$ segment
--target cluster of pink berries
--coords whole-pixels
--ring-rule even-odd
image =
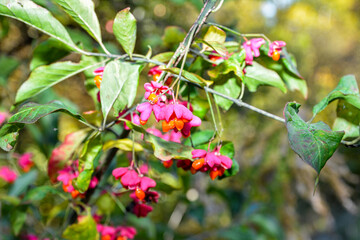
[[[260,56],[260,52],[259,50],[262,45],[266,42],[263,38],[254,38],[243,43],[243,47],[245,51],[246,57],[245,56],[245,61],[247,65],[252,65],[253,57],[258,57]],[[282,48],[286,46],[286,43],[283,41],[275,41],[271,43],[270,43],[269,47],[268,56],[273,58],[272,59],[277,62],[280,58],[280,54],[282,50]]]

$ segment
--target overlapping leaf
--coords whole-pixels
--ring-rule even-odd
[[[25,23],[45,33],[69,46],[71,49],[76,50],[78,49],[70,37],[64,26],[55,18],[51,14],[48,10],[35,4],[33,1],[27,0],[16,0],[18,1],[10,0],[0,0],[0,15],[7,16],[16,19]]]
[[[100,27],[98,19],[94,10],[94,4],[92,0],[55,0],[55,2],[62,6],[65,11],[81,26],[94,38],[97,42],[102,43]]]
[[[31,74],[28,80],[23,83],[19,89],[16,96],[15,102],[18,103],[28,99],[35,96],[49,88],[57,84],[66,79],[95,66],[102,64],[102,62],[98,62],[91,58],[87,58],[79,63],[74,63],[69,61],[63,62],[59,62],[49,65],[40,67],[35,69]]]
[[[214,86],[214,90],[221,93],[225,95],[236,99],[240,95],[241,89],[242,88],[238,85],[237,80],[236,78],[230,78],[223,84]],[[218,105],[222,108],[227,111],[232,106],[233,102],[217,95],[214,95],[215,100]]]
[[[300,104],[296,103],[289,103],[285,106],[284,113],[285,119],[288,132],[288,136],[291,148],[307,163],[315,169],[318,174],[335,151],[340,143],[344,133],[343,131],[339,132],[333,131],[325,123],[321,122],[310,124],[303,121],[298,115]]]
[[[313,112],[314,116],[323,110],[328,104],[337,99],[343,99],[350,104],[359,109],[360,109],[360,96],[358,86],[354,75],[346,75],[340,79],[339,83],[336,88],[332,91],[323,99],[316,105],[313,108]]]

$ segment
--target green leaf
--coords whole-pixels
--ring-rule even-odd
[[[337,117],[334,122],[333,126],[333,130],[336,131],[345,131],[345,136],[344,134],[343,139],[351,138],[355,138],[359,136],[360,136],[360,110],[355,107],[352,105],[341,99],[340,99],[338,103],[337,110]]]
[[[163,161],[167,161],[173,159],[192,159],[192,155],[191,153],[193,149],[192,147],[183,145],[179,143],[167,141],[156,136],[151,134],[146,134],[146,140],[151,143],[154,149],[154,153],[155,157],[156,157]]]
[[[197,116],[202,119],[206,116],[206,114],[208,111],[210,107],[209,108],[209,104],[207,100],[199,98],[200,97],[196,97],[191,99],[191,103],[193,107],[193,113],[196,117]]]
[[[34,123],[43,117],[55,112],[63,112],[70,115],[75,118],[84,121],[86,120],[83,117],[72,110],[68,108],[60,102],[58,101],[54,101],[44,104],[39,104],[31,102],[23,105],[9,120],[8,123],[23,123],[30,124]]]
[[[182,70],[182,77],[186,79],[191,82],[195,83],[202,86],[209,86],[214,82],[212,81],[206,80],[199,76],[199,75],[189,72],[185,70]],[[160,66],[160,68],[161,70],[169,72],[173,74],[179,75],[180,71],[180,68],[174,68],[176,67],[169,68],[163,67],[165,66]]]
[[[214,86],[214,90],[223,94],[225,94],[225,95],[236,99],[240,95],[241,89],[242,88],[238,85],[237,80],[236,78],[231,78],[223,84],[221,85],[216,85]],[[214,95],[215,100],[218,105],[226,111],[232,106],[233,102],[217,95]]]
[[[74,63],[69,61],[63,62],[59,62],[46,66],[42,66],[34,70],[31,74],[28,80],[23,83],[19,89],[16,96],[15,102],[18,103],[28,99],[35,96],[49,88],[59,83],[64,80],[88,69],[101,64],[104,62],[95,62],[90,60],[90,57],[89,60],[85,60],[78,63]]]
[[[104,117],[104,122],[105,122],[110,111],[113,106],[116,113],[122,110],[126,105],[130,103],[132,104],[136,95],[136,90],[138,82],[139,74],[139,65],[123,62],[116,60],[107,64],[104,70],[103,77],[101,84],[100,91],[100,96],[102,108],[102,112]],[[125,89],[123,85],[128,85]],[[126,88],[130,92],[125,92]],[[117,104],[114,103],[117,102]]]
[[[157,179],[157,184],[155,189],[160,191],[169,194],[175,190],[179,190],[182,188],[182,184],[180,180],[175,177],[174,176],[173,174],[166,172],[165,173],[161,173],[159,176],[159,179]]]
[[[214,131],[212,130],[205,130],[197,132],[191,134],[191,136],[185,140],[184,145],[191,146],[191,142],[192,142],[194,147],[195,147],[202,144],[208,143],[210,140],[214,135]],[[191,141],[190,139],[191,137]]]
[[[56,40],[56,39],[51,38],[41,43],[34,49],[33,53],[33,57],[30,63],[30,70],[32,71],[36,68],[43,65],[48,65],[57,61],[69,54],[70,52],[64,44]]]
[[[136,20],[134,16],[130,13],[130,8],[127,8],[123,10],[119,12],[118,12],[114,20],[113,29],[114,34],[117,40],[125,51],[130,57],[131,58],[135,47],[136,37],[137,28],[136,25]]]
[[[298,91],[302,94],[305,99],[308,97],[308,90],[306,81],[304,79],[297,77],[285,70],[282,70],[277,73],[281,76],[281,77],[285,83],[287,88],[291,91]]]
[[[37,179],[38,173],[36,170],[31,170],[31,171],[20,176],[19,176],[11,187],[9,191],[9,196],[18,196],[24,193],[31,184],[35,183],[36,179]]]
[[[254,61],[252,66],[251,64],[245,68],[246,73],[244,79],[244,83],[251,92],[255,92],[256,91],[258,86],[263,85],[269,85],[278,88],[283,92],[286,93],[287,91],[286,87],[279,75],[274,71],[266,68]]]
[[[61,194],[61,192],[51,186],[41,186],[34,188],[29,191],[28,191],[23,200],[24,201],[39,201],[45,198],[47,194],[51,193],[52,194]]]
[[[204,42],[203,46],[203,50],[207,51],[211,51],[214,50],[220,54],[223,55],[227,54],[226,53],[226,49],[224,45],[226,38],[226,33],[222,30],[219,28],[215,26],[210,26],[204,36],[203,41]]]
[[[27,209],[23,206],[22,208],[18,208],[11,212],[11,219],[10,217],[11,227],[13,232],[16,237],[20,232],[26,220],[26,215],[27,217],[26,211]]]
[[[126,68],[127,75],[123,74],[122,73],[121,78],[124,78],[124,84],[120,93],[114,105],[114,108],[115,112],[119,112],[125,109],[126,108],[130,108],[132,105],[136,97],[139,80],[139,77],[141,72],[144,67],[144,65],[133,64],[126,62],[121,62],[122,68],[124,72]]]
[[[159,54],[158,54],[151,58],[151,60],[157,61],[165,63],[169,61],[170,61],[170,60],[174,54],[174,52],[164,52]],[[149,66],[150,68],[156,66],[155,64],[149,64]]]
[[[243,69],[245,65],[244,63],[245,57],[245,51],[241,51],[240,53],[235,53],[218,65],[213,69],[209,71],[208,70],[208,75],[212,78],[216,79],[223,75],[230,74],[228,73],[232,72],[242,80],[244,76]]]
[[[337,99],[343,99],[350,104],[359,109],[360,109],[360,96],[358,86],[354,75],[346,75],[340,79],[339,83],[336,88],[332,91],[323,99],[316,105],[313,108],[313,114],[314,116],[323,110],[328,104]]]
[[[117,148],[123,151],[132,151],[134,144],[134,151],[140,152],[138,151],[143,151],[143,149],[142,145],[136,142],[134,142],[130,139],[126,138],[123,139],[113,140],[108,141],[104,144],[103,149],[104,151],[108,150],[112,148]]]
[[[4,55],[0,55],[0,64],[1,68],[0,77],[0,85],[6,85],[9,75],[18,67],[19,63],[20,62],[16,59],[12,57],[9,57]]]
[[[25,23],[47,34],[61,42],[67,45],[74,50],[78,50],[77,46],[73,42],[65,28],[57,19],[52,16],[50,12],[46,9],[37,5],[33,2],[29,0],[16,0],[18,1],[10,0],[0,0],[0,15],[2,15],[16,19]]]
[[[331,130],[329,126],[322,122],[319,122],[311,124],[305,122],[296,114],[299,112],[300,104],[296,103],[289,103],[285,106],[284,113],[285,119],[288,132],[288,136],[291,148],[307,163],[311,166],[320,174],[321,169],[323,168],[327,161],[333,154],[339,145],[344,134],[344,132],[335,132]]]
[[[84,193],[88,188],[94,171],[94,162],[100,153],[102,149],[101,135],[95,135],[95,136],[88,140],[84,145],[82,151],[82,153],[79,160],[79,170],[80,174],[77,178],[73,180],[74,186],[80,193]]]
[[[62,235],[63,238],[71,240],[85,240],[83,239],[90,240],[95,240],[99,239],[99,234],[97,231],[96,227],[96,223],[90,214],[87,215],[80,218],[79,222],[71,225],[66,228]]]
[[[0,147],[5,151],[9,151],[13,149],[16,143],[17,138],[19,134],[18,132],[24,127],[24,124],[20,123],[18,124],[6,124],[1,127],[0,132]]]
[[[55,2],[59,4],[72,18],[74,20],[94,38],[97,42],[102,44],[101,32],[99,22],[96,14],[94,10],[94,4],[92,0],[55,0]]]

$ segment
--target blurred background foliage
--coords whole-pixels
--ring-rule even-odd
[[[193,176],[180,171],[182,189],[163,195],[150,218],[140,219],[130,217],[128,221],[136,225],[139,232],[137,239],[266,239],[360,239],[360,216],[358,207],[360,202],[360,149],[341,147],[328,162],[321,175],[319,186],[313,196],[316,172],[297,157],[291,150],[287,140],[285,127],[280,123],[244,109],[234,106],[223,116],[224,139],[235,142],[236,158],[240,165],[240,171],[236,176],[218,181],[211,181],[208,176],[197,174]],[[282,40],[287,42],[288,51],[295,55],[300,72],[307,81],[309,89],[308,99],[304,99],[299,92],[280,93],[278,89],[262,87],[255,93],[245,92],[244,101],[277,115],[281,115],[286,102],[295,100],[303,105],[300,114],[307,121],[311,116],[311,108],[336,86],[341,76],[351,73],[360,78],[360,2],[356,0],[225,0],[221,10],[211,15],[209,20],[234,29],[242,33],[264,33],[272,40]],[[202,0],[125,0],[94,0],[102,28],[104,38],[109,50],[116,54],[120,49],[109,29],[109,21],[115,17],[117,11],[129,6],[138,21],[138,37],[136,52],[145,54],[150,45],[154,54],[174,49],[196,18],[202,6]],[[44,35],[22,23],[0,16],[0,76],[1,112],[11,108],[17,88],[29,77],[31,60],[36,46],[48,38]],[[27,126],[17,146],[16,152],[33,151],[35,163],[40,171],[46,171],[45,166],[51,151],[66,134],[79,128],[76,122],[64,115],[53,115],[43,119],[36,125]],[[80,75],[67,80],[37,97],[37,101],[44,102],[57,98],[82,112],[94,109],[93,103],[84,86],[84,76]],[[69,28],[74,39],[86,38],[84,32],[53,2],[45,0],[33,0],[39,4],[46,7],[64,24]],[[315,121],[322,120],[331,126],[336,116],[336,103],[332,103],[328,108],[316,117]],[[56,201],[51,199],[42,205],[39,214],[44,214],[53,207]],[[93,43],[90,39],[81,41],[85,47],[92,49]],[[79,60],[79,55],[71,54],[65,59]],[[202,128],[211,128],[210,118]],[[145,72],[142,77],[143,82],[149,80]],[[183,31],[168,26],[182,27]],[[46,180],[37,178],[38,183]]]

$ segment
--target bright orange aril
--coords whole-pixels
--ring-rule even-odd
[[[148,100],[155,104],[155,102],[156,104],[158,100],[158,96],[156,94],[152,93],[151,93],[148,98]]]
[[[168,122],[167,121],[163,121],[162,124],[162,126],[163,132],[167,132],[175,127],[175,125],[174,120],[172,120]]]
[[[197,171],[195,168],[191,167],[190,172],[193,174],[195,174]]]
[[[160,76],[160,74],[154,74],[153,76],[153,80],[157,82]]]
[[[140,200],[143,200],[145,197],[145,192],[139,188],[136,188],[135,193],[136,197]]]
[[[74,189],[71,193],[72,198],[74,199],[80,194],[79,191],[75,190]]]
[[[280,58],[280,53],[276,50],[275,50],[272,55],[272,59],[275,61],[278,61]]]
[[[203,167],[203,166],[205,162],[204,158],[200,158],[202,159],[195,160],[192,164],[192,167],[197,170],[198,170]]]
[[[218,170],[211,170],[209,176],[210,174],[211,179],[214,180],[219,174]]]
[[[175,118],[174,120],[175,126],[179,131],[183,129],[184,125],[184,123],[182,119],[179,119]]]
[[[148,121],[144,121],[140,119],[140,123],[141,125],[145,125],[147,122]]]
[[[100,90],[101,80],[102,82],[102,77],[100,75],[96,75],[94,79],[94,81],[98,89],[99,88]]]
[[[111,240],[111,236],[109,235],[103,235],[101,238],[101,240]]]

